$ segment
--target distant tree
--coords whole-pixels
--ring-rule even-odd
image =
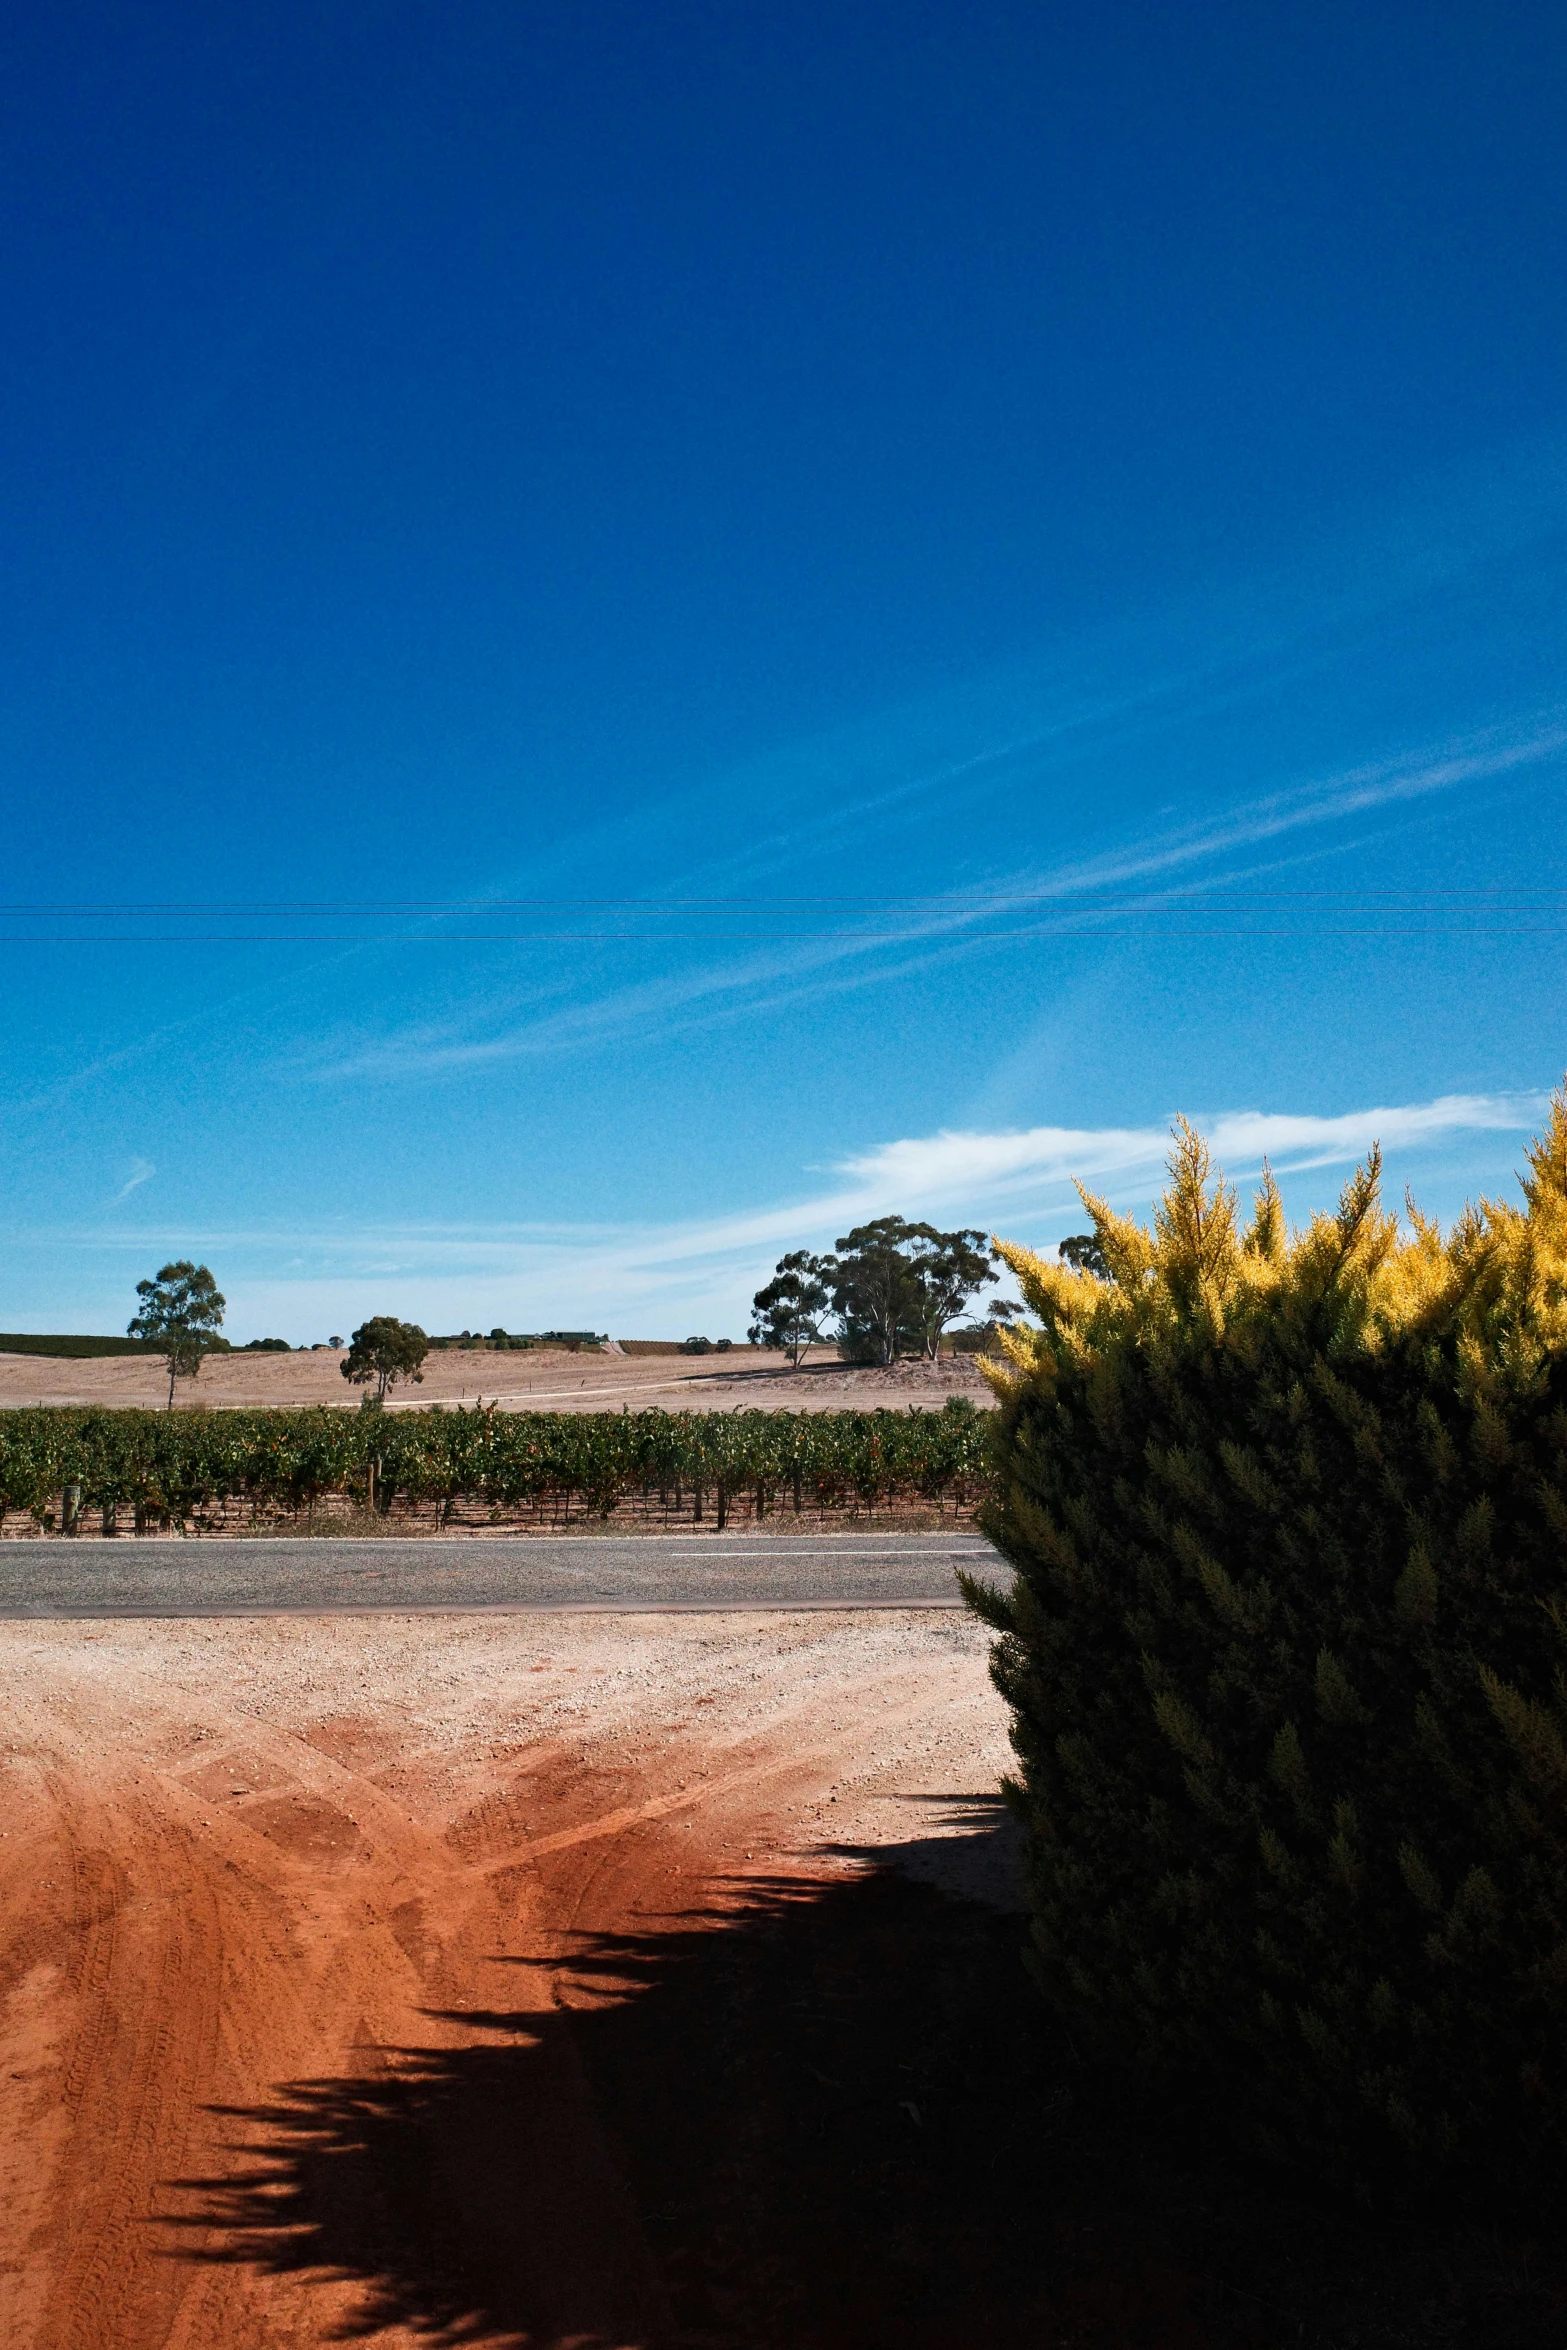
[[[266,1351],[271,1352],[292,1351],[289,1342],[276,1338],[254,1339],[245,1343],[244,1351]]]
[[[922,1224],[912,1228],[911,1256],[921,1298],[919,1324],[925,1352],[932,1361],[938,1356],[943,1332],[959,1317],[979,1290],[996,1282],[994,1247],[982,1231],[967,1228],[944,1233]]]
[[[1058,1259],[1076,1272],[1108,1280],[1110,1276],[1109,1266],[1096,1234],[1081,1234],[1067,1237],[1058,1243]]]
[[[157,1345],[163,1354],[170,1381],[168,1407],[172,1411],[177,1379],[198,1377],[205,1354],[227,1345],[218,1336],[226,1302],[208,1268],[183,1259],[163,1266],[155,1277],[136,1284],[142,1307],[127,1327],[127,1335]]]
[[[995,1341],[999,1330],[1008,1326],[1023,1315],[1024,1309],[1017,1301],[998,1299],[989,1301],[954,1333],[954,1346],[959,1353],[974,1354],[997,1351]]]
[[[900,1216],[887,1216],[855,1229],[835,1242],[835,1254],[824,1261],[823,1271],[837,1317],[840,1348],[849,1359],[886,1365],[923,1339],[920,1324],[921,1296],[907,1247],[916,1229]]]
[[[704,1355],[714,1350],[712,1341],[704,1335],[692,1335],[681,1343],[680,1352],[692,1355]]]
[[[887,1215],[837,1240],[835,1256],[824,1261],[823,1270],[839,1320],[840,1345],[849,1358],[890,1365],[903,1352],[937,1353],[942,1334],[980,1287],[997,1279],[992,1267],[994,1253],[984,1233],[967,1229],[944,1233],[927,1223],[911,1223],[898,1216]]]
[[[773,1280],[753,1296],[753,1319],[748,1334],[751,1343],[787,1351],[796,1367],[806,1347],[819,1339],[821,1323],[832,1303],[832,1293],[825,1277],[824,1260],[805,1251],[795,1251],[778,1260]]]
[[[401,1379],[422,1384],[422,1366],[430,1344],[424,1329],[390,1316],[372,1317],[352,1333],[348,1351],[340,1366],[341,1374],[352,1383],[363,1385],[376,1381],[376,1401],[383,1400],[389,1389]]]
[[[855,1228],[835,1242],[835,1254],[823,1260],[822,1269],[837,1320],[837,1343],[848,1360],[887,1365],[920,1343],[920,1294],[908,1247],[916,1228],[899,1216],[887,1216]]]

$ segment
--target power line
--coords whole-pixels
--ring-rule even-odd
[[[393,943],[436,947],[472,943],[553,943],[702,944],[779,943],[786,939],[909,947],[934,942],[934,935],[887,936],[881,932],[773,928],[754,931],[574,931],[524,930],[500,932],[445,931],[257,932],[76,932],[0,935],[0,945],[28,945],[155,944],[159,946]],[[1567,923],[1363,924],[1219,927],[1211,924],[1211,908],[1209,928],[1184,928],[1181,936],[1192,938],[1454,937],[1502,939],[1567,935]],[[977,943],[1027,939],[1063,941],[1147,938],[1158,934],[1146,928],[1092,926],[1065,916],[1059,925],[999,929],[973,924],[945,932]]]
[[[747,913],[858,906],[951,908],[962,905],[960,896],[922,894],[779,898],[657,899],[630,897],[547,897],[460,901],[376,900],[264,901],[58,901],[0,902],[0,919],[283,918],[354,919],[394,915],[463,917],[484,911],[501,913],[531,909],[617,908],[651,915]],[[1355,904],[1418,905],[1429,902],[1516,900],[1527,911],[1531,900],[1567,901],[1567,886],[1494,884],[1467,888],[1252,891],[1239,898],[1210,891],[1175,904],[1153,904],[1148,897],[1082,899],[1084,912],[1176,916],[1199,912],[1263,910],[1289,904]],[[987,901],[999,908],[1027,905],[1056,905],[1069,914],[1073,902],[1060,891],[999,890]]]

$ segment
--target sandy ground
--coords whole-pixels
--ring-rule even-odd
[[[803,1410],[938,1407],[949,1394],[965,1394],[983,1406],[994,1398],[972,1358],[943,1358],[938,1364],[901,1363],[887,1370],[851,1368],[825,1349],[794,1370],[784,1355],[762,1352],[702,1357],[444,1350],[427,1357],[423,1385],[393,1391],[393,1408],[416,1408],[435,1402],[498,1402],[503,1409],[602,1410],[653,1408],[707,1410],[747,1407]],[[341,1357],[328,1351],[269,1355],[238,1352],[210,1358],[195,1382],[181,1383],[177,1403],[215,1409],[248,1406],[358,1405],[362,1391],[341,1377]],[[30,1404],[164,1405],[168,1380],[156,1358],[133,1356],[83,1360],[0,1354],[0,1407]]]
[[[0,2335],[6,2350],[289,2350],[358,2340],[416,2350],[1083,2350],[1556,2350],[1567,2337],[1567,2250],[1553,2221],[1482,2208],[1382,2227],[1227,2152],[1204,2099],[1173,2107],[1084,2055],[1027,1983],[1010,1851],[993,1791],[1006,1746],[976,1627],[959,1615],[401,1617],[0,1626]]]
[[[345,2340],[603,2344],[761,2339],[742,2316],[677,2322],[685,2248],[649,2237],[668,2190],[639,2192],[582,2037],[596,2019],[661,2013],[651,1979],[747,1920],[865,1878],[877,1856],[1006,1908],[1014,1885],[993,1794],[1008,1751],[980,1630],[959,1614],[447,1618],[0,1625],[0,2339],[15,2350],[233,2350]],[[606,2059],[632,2065],[628,2129],[657,2099],[611,2032]],[[703,2010],[684,2025],[693,2083],[722,2058],[703,2041]],[[887,2127],[909,2137],[920,2118],[913,2093],[886,2093]]]

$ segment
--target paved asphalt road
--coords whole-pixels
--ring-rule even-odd
[[[831,1536],[474,1538],[116,1539],[21,1539],[0,1543],[0,1619],[225,1616],[304,1612],[578,1608],[617,1612],[754,1608],[958,1607],[957,1567],[1000,1582],[1009,1571],[978,1535]]]

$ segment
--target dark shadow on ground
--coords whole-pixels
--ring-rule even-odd
[[[1018,1916],[1017,1943],[1022,1946],[1026,1905],[1020,1833],[1001,1795],[964,1792],[890,1794],[877,1799],[878,1808],[907,1820],[907,1833],[897,1838],[880,1837],[874,1848],[840,1847],[838,1852],[874,1870],[891,1871],[964,1900]]]
[[[1567,2336],[1567,2266],[1559,2251],[1479,2232],[1377,2230],[1232,2162],[1205,2134],[1201,2115],[1156,2108],[1081,2062],[1039,2004],[1021,1965],[1022,1921],[882,1868],[827,1882],[747,1885],[742,1906],[580,1946],[562,2010],[442,2018],[489,2043],[367,2057],[359,2076],[291,2085],[266,2106],[227,2117],[246,2166],[197,2182],[186,2226],[214,2229],[188,2256],[253,2264],[267,2274],[348,2277],[364,2288],[361,2336],[395,2323],[434,2343],[618,2345],[637,2341],[685,2350],[1351,2350],[1472,2345],[1498,2350],[1555,2350]]]

